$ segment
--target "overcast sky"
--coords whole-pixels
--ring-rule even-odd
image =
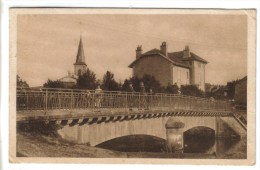
[[[128,66],[131,62],[135,60],[135,50],[138,44],[143,46],[143,53],[154,48],[160,48],[161,42],[166,41],[168,45],[168,52],[180,51],[184,49],[185,45],[189,45],[191,51],[203,58],[209,62],[206,67],[206,82],[214,84],[224,84],[228,81],[244,77],[247,73],[247,22],[246,15],[139,15],[98,15],[94,14],[70,15],[54,15],[21,15],[18,17],[17,32],[17,61],[18,75],[31,86],[40,86],[49,79],[55,80],[67,75],[69,71],[73,72],[73,65],[76,59],[77,49],[79,41],[80,35],[82,36],[86,61],[87,66],[96,73],[97,77],[101,79],[107,70],[114,72],[116,80],[123,82],[125,78],[129,78],[133,72]]]

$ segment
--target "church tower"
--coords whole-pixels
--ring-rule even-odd
[[[78,76],[83,75],[86,70],[87,64],[86,66],[84,52],[83,46],[82,39],[80,36],[80,41],[79,43],[78,50],[76,58],[76,62],[74,64],[74,74]]]

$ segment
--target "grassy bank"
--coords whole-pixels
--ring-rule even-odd
[[[20,157],[76,157],[74,158],[80,157],[103,158],[197,158],[205,158],[203,159],[215,158],[215,155],[201,154],[175,154],[164,152],[123,152],[113,151],[105,149],[94,147],[83,144],[77,144],[68,142],[58,137],[53,137],[44,135],[40,135],[35,133],[21,132],[17,132],[17,156]]]
[[[28,157],[83,157],[91,157],[95,158],[110,157],[127,157],[127,154],[109,150],[97,148],[85,145],[76,144],[64,141],[64,140],[58,137],[52,137],[44,135],[40,135],[35,133],[22,132],[18,132],[17,135],[17,156]]]

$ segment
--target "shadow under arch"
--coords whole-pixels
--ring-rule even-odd
[[[166,140],[162,138],[150,135],[139,134],[135,135],[128,135],[115,138],[101,143],[95,146],[97,147],[105,149],[113,150],[123,152],[162,152],[166,151],[166,147],[165,146]]]
[[[205,153],[209,151],[215,144],[215,130],[208,127],[202,126],[197,126],[187,130],[183,133],[183,139],[184,153]]]

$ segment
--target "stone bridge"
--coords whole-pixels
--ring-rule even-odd
[[[246,126],[233,114],[231,106],[227,101],[214,101],[202,98],[178,95],[160,94],[147,94],[119,92],[107,92],[97,93],[94,91],[71,90],[67,91],[63,89],[30,89],[26,90],[17,90],[17,122],[43,121],[47,124],[60,124],[63,128],[57,132],[65,139],[78,143],[87,143],[94,146],[106,141],[119,137],[131,135],[149,135],[158,137],[167,140],[168,144],[175,147],[175,150],[179,150],[173,145],[179,145],[180,151],[183,147],[183,133],[195,127],[204,127],[214,130],[216,137],[221,136],[226,136],[223,124],[230,126],[235,132],[241,136],[246,136]]]

